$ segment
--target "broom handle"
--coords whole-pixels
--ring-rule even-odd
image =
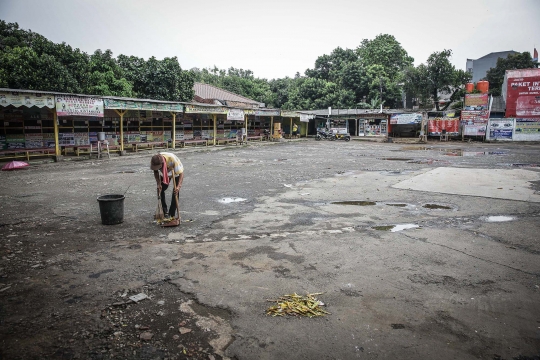
[[[180,214],[178,200],[179,196],[179,192],[175,195],[175,199],[177,211],[178,213],[177,218],[180,219]],[[175,190],[176,188],[176,184],[175,175],[173,171],[173,184]],[[174,194],[174,189],[173,192]]]

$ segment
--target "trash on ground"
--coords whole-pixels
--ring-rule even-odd
[[[323,302],[319,300],[314,296],[323,294],[321,293],[306,294],[306,296],[302,296],[295,293],[289,295],[285,295],[276,300],[267,300],[278,304],[270,307],[266,310],[266,315],[277,316],[282,316],[286,315],[297,316],[306,316],[310,318],[319,316],[323,316],[330,313],[322,309],[321,306],[326,306]]]
[[[140,293],[129,297],[129,299],[135,302],[138,302],[144,299],[148,298],[148,296],[147,295],[143,293]]]
[[[219,200],[219,202],[225,204],[237,202],[242,202],[248,200],[244,198],[235,197],[233,198],[223,198]]]

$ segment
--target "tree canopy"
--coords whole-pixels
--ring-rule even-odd
[[[422,64],[415,68],[410,66],[404,73],[405,90],[426,102],[431,98],[437,110],[446,110],[452,102],[458,99],[464,89],[465,84],[470,81],[472,76],[468,73],[462,70],[456,70],[449,60],[452,54],[452,50],[444,50],[439,52],[435,52],[430,55],[427,60],[426,65]],[[444,93],[450,94],[450,101],[441,109],[439,105],[440,94]]]
[[[38,90],[129,97],[142,97],[151,99],[175,101],[191,101],[193,97],[193,79],[190,73],[182,70],[176,57],[158,60],[153,57],[147,60],[121,55],[115,59],[111,50],[97,50],[90,55],[66,44],[55,44],[39,34],[21,29],[16,23],[10,23],[0,20],[0,86],[8,88]]]
[[[488,81],[490,86],[490,93],[495,96],[500,96],[501,94],[504,77],[506,70],[510,70],[530,68],[538,68],[538,62],[533,60],[529,52],[522,52],[524,53],[511,54],[506,58],[498,58],[496,66],[488,71],[484,79]]]
[[[212,68],[183,70],[177,57],[167,57],[161,60],[151,56],[148,60],[138,57],[121,54],[114,58],[112,50],[97,50],[91,55],[64,43],[56,44],[37,33],[19,28],[18,24],[0,20],[0,87],[56,91],[61,92],[132,97],[174,101],[192,101],[194,82],[206,83],[263,103],[268,107],[296,110],[322,109],[330,106],[344,108],[379,107],[399,107],[404,92],[411,94],[425,104],[434,103],[438,111],[440,93],[448,93],[452,102],[462,95],[464,84],[470,80],[470,75],[461,70],[456,70],[449,60],[453,51],[447,50],[432,53],[424,64],[414,67],[412,58],[393,35],[381,34],[372,39],[363,39],[355,49],[336,48],[328,54],[324,54],[315,59],[314,67],[306,69],[303,75],[297,72],[295,76],[268,80],[256,77],[252,71],[233,67],[226,69]],[[528,53],[512,55],[507,59],[499,59],[497,66],[489,71],[487,77],[494,95],[499,94],[505,70],[537,66]]]

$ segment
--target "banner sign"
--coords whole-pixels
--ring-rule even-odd
[[[282,110],[281,113],[281,117],[298,117],[300,116],[299,113],[298,113],[294,111],[288,111]]]
[[[87,97],[69,96],[56,96],[56,110],[58,116],[81,116],[104,117],[104,107],[103,100],[100,98]]]
[[[15,107],[25,106],[26,107],[30,107],[35,106],[41,108],[45,107],[48,108],[54,108],[54,96],[49,94],[45,94],[16,92],[0,92],[0,106],[6,106],[11,105]]]
[[[300,122],[309,122],[309,119],[313,118],[313,115],[307,114],[300,114]]]
[[[244,121],[244,111],[239,109],[229,109],[227,115],[227,120],[232,121]]]
[[[105,109],[132,110],[141,110],[160,111],[183,112],[183,105],[175,103],[160,103],[142,102],[110,99],[104,98],[104,105]]]
[[[509,78],[507,79],[506,98],[506,117],[521,117],[523,118],[540,117],[540,74],[535,76],[525,77]]]
[[[464,110],[480,111],[481,110],[488,110],[488,106],[489,102],[488,94],[465,94],[464,106]]]
[[[513,119],[496,119],[498,120],[491,119],[489,122],[489,140],[512,140],[513,134],[514,123]]]
[[[514,140],[525,141],[540,141],[540,119],[536,118],[517,118],[515,125]]]
[[[487,110],[475,111],[463,110],[461,113],[461,119],[464,125],[465,124],[471,125],[476,124],[486,124],[489,118],[489,111]]]
[[[190,105],[186,105],[185,108],[185,112],[188,113],[193,113],[214,114],[227,114],[229,109],[225,107],[215,106],[208,106]]]
[[[390,118],[390,124],[410,124],[421,123],[422,119],[422,114],[420,113],[408,113],[406,114],[392,114]]]
[[[259,116],[280,116],[280,110],[267,110],[257,109],[259,110],[254,110],[254,115]]]
[[[446,133],[450,135],[459,135],[459,127],[460,123],[458,118],[453,119],[439,118],[433,119],[428,119],[428,134],[437,136],[441,134],[444,129]]]
[[[486,125],[464,125],[464,129],[463,131],[465,136],[485,136],[486,132]]]
[[[251,108],[251,109],[255,108],[255,109],[259,107],[259,106],[258,102],[257,104],[243,102],[227,100],[226,103],[226,105],[232,107],[247,108]]]

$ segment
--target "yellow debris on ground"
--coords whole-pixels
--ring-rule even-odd
[[[307,294],[306,296],[302,296],[295,293],[289,295],[285,295],[276,300],[267,300],[272,302],[276,302],[277,304],[268,308],[266,311],[266,315],[277,316],[291,315],[292,316],[304,316],[312,318],[312,317],[323,316],[330,313],[320,308],[325,304],[314,296],[322,294],[322,293]]]

